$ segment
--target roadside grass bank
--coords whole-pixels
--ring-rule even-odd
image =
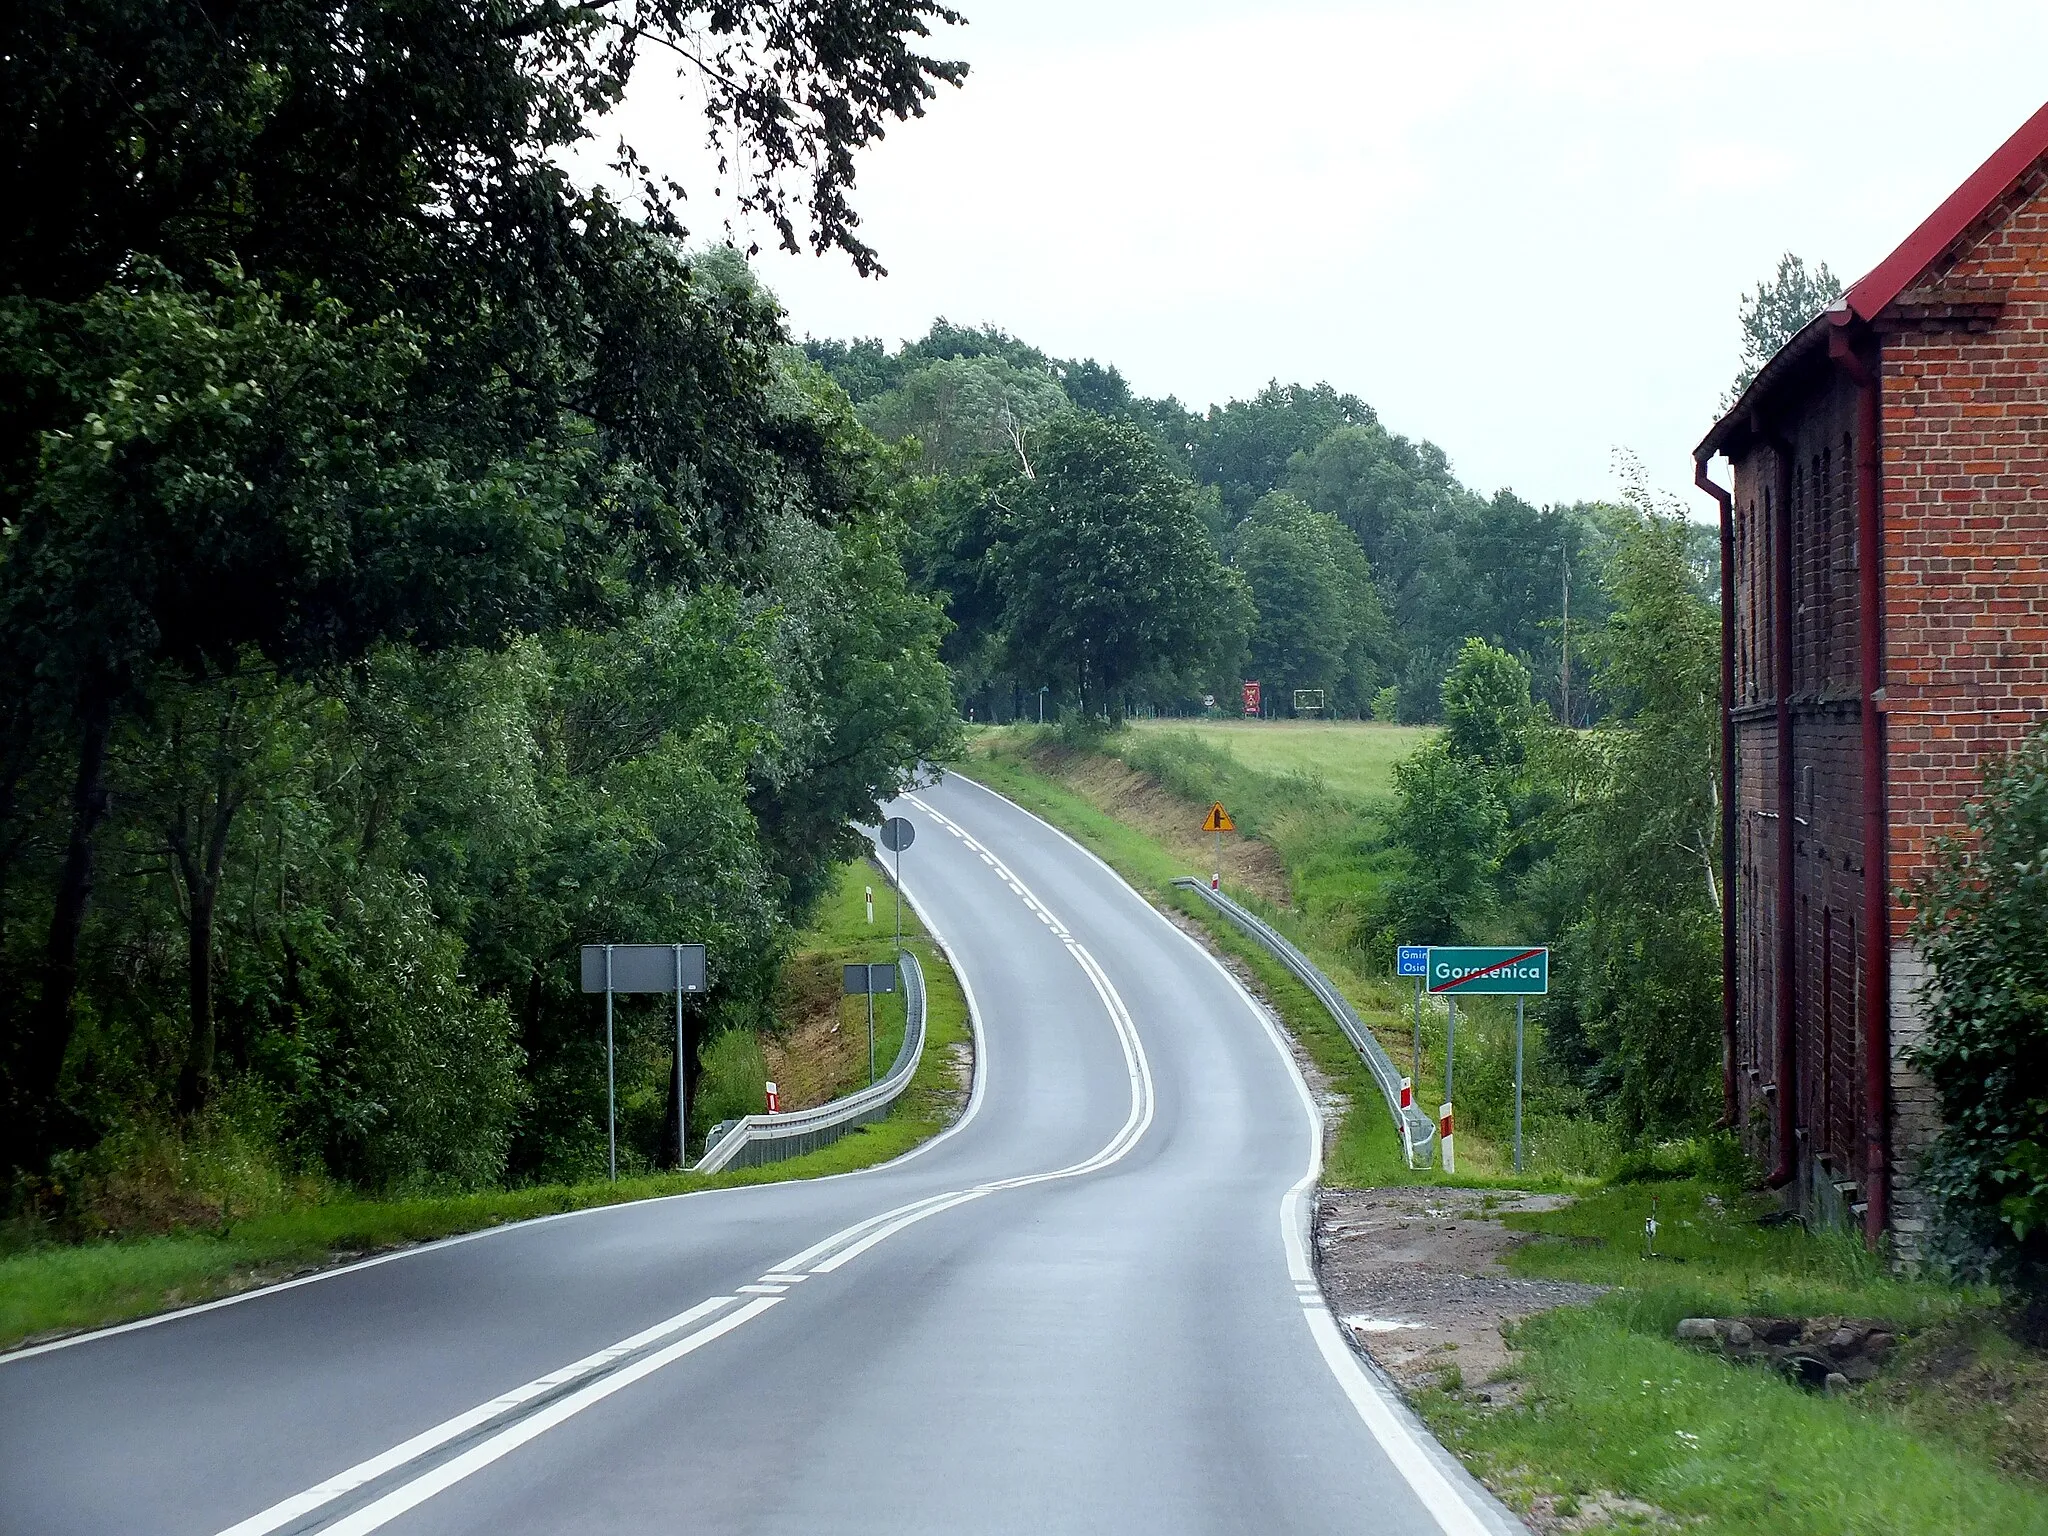
[[[1601,1125],[1532,1121],[1530,1172],[1514,1176],[1498,1143],[1474,1134],[1473,1106],[1503,1097],[1483,1076],[1511,1060],[1512,1010],[1459,1009],[1460,1185],[1572,1192],[1576,1201],[1558,1212],[1508,1214],[1504,1223],[1529,1238],[1505,1260],[1512,1275],[1611,1286],[1602,1300],[1537,1315],[1512,1327],[1508,1390],[1462,1379],[1453,1364],[1412,1401],[1433,1431],[1540,1533],[1683,1530],[1872,1536],[2048,1532],[2048,1354],[2023,1346],[2002,1323],[1997,1294],[1893,1275],[1853,1239],[1782,1224],[1730,1143],[1715,1140],[1624,1150]],[[1153,900],[1197,928],[1220,956],[1252,978],[1345,1106],[1329,1136],[1324,1184],[1365,1188],[1446,1182],[1407,1170],[1375,1084],[1322,1006],[1268,955],[1172,877],[1206,871],[1195,809],[1210,798],[1267,810],[1245,778],[1196,781],[1184,756],[1178,794],[1110,754],[1013,731],[978,732],[964,771],[1068,832]],[[1691,1315],[1880,1318],[1899,1330],[1901,1345],[1879,1379],[1842,1397],[1819,1397],[1763,1369],[1674,1342],[1676,1323]],[[1232,890],[1295,941],[1347,994],[1399,1061],[1406,1061],[1411,995],[1372,981],[1300,909]],[[1441,1070],[1442,1016],[1425,1029],[1425,1072]],[[1656,1212],[1656,1257],[1646,1257],[1644,1222]]]
[[[928,985],[928,1040],[917,1073],[888,1116],[801,1158],[707,1176],[684,1172],[642,1172],[611,1181],[556,1183],[470,1193],[383,1198],[332,1193],[243,1217],[151,1235],[57,1244],[17,1229],[7,1234],[11,1251],[0,1251],[0,1349],[188,1306],[372,1255],[532,1218],[700,1191],[846,1173],[885,1162],[912,1149],[949,1125],[964,1105],[971,1062],[971,1028],[958,979],[906,903],[903,914],[905,942],[922,963]],[[818,950],[884,959],[893,938],[891,893],[881,872],[858,862],[849,866],[813,930],[800,937],[790,957],[793,967]],[[710,1060],[729,1036],[708,1047],[697,1133],[716,1121],[714,1091],[737,1099],[743,1085],[749,1094],[743,1113],[761,1108],[762,1079],[751,1070],[775,1045],[775,1030],[751,1041],[754,1058],[729,1046],[721,1059],[729,1080],[714,1090]],[[883,1034],[883,1008],[877,1010],[877,1055],[886,1069],[902,1039],[901,994],[894,999],[893,1035]],[[862,889],[875,886],[877,941],[866,941]],[[860,1082],[866,1077],[865,1013],[858,1044]]]
[[[2047,1532],[2048,1356],[2026,1349],[2000,1327],[1997,1294],[1893,1275],[1848,1235],[1814,1235],[1794,1225],[1759,1224],[1776,1203],[1723,1179],[1695,1176],[1616,1183],[1556,1212],[1508,1214],[1504,1223],[1531,1236],[1506,1259],[1510,1272],[1531,1278],[1576,1280],[1615,1287],[1603,1300],[1530,1317],[1510,1333],[1517,1352],[1502,1377],[1518,1390],[1486,1396],[1453,1374],[1415,1400],[1429,1427],[1540,1529],[1683,1529],[1709,1532],[1957,1534]],[[1897,1331],[1903,1343],[1877,1380],[1838,1397],[1808,1392],[1768,1370],[1673,1340],[1683,1317],[1877,1318]],[[1656,1258],[1647,1257],[1644,1223],[1657,1202]],[[1605,1513],[1606,1524],[1565,1527],[1563,1521]]]
[[[961,770],[1043,817],[1094,851],[1155,903],[1196,923],[1217,951],[1248,967],[1304,1049],[1349,1105],[1333,1134],[1325,1182],[1361,1188],[1408,1181],[1563,1190],[1582,1188],[1614,1162],[1619,1149],[1603,1126],[1580,1116],[1549,1113],[1534,1099],[1525,1108],[1525,1172],[1512,1172],[1514,1005],[1505,999],[1472,999],[1460,1004],[1456,1045],[1458,1175],[1405,1169],[1391,1116],[1357,1052],[1319,1002],[1264,950],[1195,895],[1171,886],[1173,877],[1210,872],[1213,840],[1198,829],[1210,801],[1225,802],[1241,831],[1224,836],[1224,889],[1284,933],[1337,985],[1397,1064],[1415,1075],[1417,1101],[1433,1111],[1441,1091],[1448,1010],[1439,1003],[1422,1007],[1420,1067],[1416,1065],[1415,987],[1369,971],[1372,960],[1355,942],[1361,907],[1385,872],[1379,804],[1334,798],[1310,778],[1265,775],[1179,731],[1156,726],[1077,747],[1038,727],[988,728],[974,734]],[[1531,1027],[1525,1048],[1532,1069],[1538,1059],[1540,1036]]]

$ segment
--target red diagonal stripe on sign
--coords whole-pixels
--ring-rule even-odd
[[[1542,947],[1537,947],[1478,970],[1439,986],[1429,986],[1430,994],[1439,994],[1507,968],[1542,953]]]

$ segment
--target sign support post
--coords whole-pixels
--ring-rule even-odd
[[[1446,995],[1451,1021],[1447,1029],[1445,1111],[1446,1121],[1451,1114],[1452,1058],[1457,995],[1465,994],[1513,995],[1516,999],[1514,1165],[1517,1172],[1523,1169],[1523,1122],[1526,997],[1548,995],[1549,949],[1543,946],[1431,947],[1427,953],[1426,980],[1429,992]]]
[[[682,943],[676,946],[676,1167],[688,1167],[690,1163],[690,1142],[687,1137],[690,1126],[690,1068],[682,1056]]]
[[[1517,1174],[1523,1170],[1523,1101],[1524,1023],[1525,997],[1517,994],[1516,1004],[1515,1112],[1514,1129],[1514,1167]]]
[[[1419,976],[1417,980],[1414,1001],[1414,1017],[1411,1076],[1418,1080],[1420,1076],[1420,1062],[1424,980]]]
[[[608,1156],[610,1181],[616,1183],[616,1099],[613,1012],[613,945],[607,944],[605,950],[606,1041],[607,1049],[608,1127]]]
[[[873,996],[876,991],[892,992],[897,989],[896,973],[899,961],[846,964],[843,968],[843,995],[865,995],[868,1031],[870,1084],[874,1083],[876,1071]]]
[[[1211,807],[1202,825],[1202,830],[1212,832],[1215,837],[1211,890],[1220,892],[1221,835],[1224,831],[1235,831],[1234,822],[1221,802],[1215,802]]]
[[[1456,1014],[1456,997],[1447,998],[1448,1006],[1444,1097],[1447,1102],[1453,1102],[1454,1047]]]
[[[901,858],[903,850],[912,844],[915,838],[915,826],[905,818],[892,816],[885,819],[879,828],[879,842],[895,855],[894,873],[895,893],[895,948],[900,952],[902,947],[901,934],[902,891],[901,882]]]
[[[604,993],[607,1088],[607,1140],[609,1177],[617,1181],[615,995],[619,993],[676,994],[676,1066],[678,1161],[686,1163],[687,1101],[686,1041],[682,996],[707,991],[706,947],[702,944],[604,944],[583,944],[580,953],[580,988],[584,994]]]

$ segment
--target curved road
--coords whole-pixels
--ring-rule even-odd
[[[1319,1149],[1312,1102],[1274,1028],[1221,968],[1087,853],[992,792],[954,777],[893,807],[918,825],[904,883],[970,986],[980,1044],[973,1101],[956,1128],[895,1164],[838,1178],[705,1193],[537,1221],[426,1247],[251,1296],[0,1360],[0,1533],[264,1536],[268,1533],[865,1532],[1505,1532],[1518,1529],[1355,1361],[1319,1298],[1305,1240]]]

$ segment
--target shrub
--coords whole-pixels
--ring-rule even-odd
[[[1934,866],[1913,893],[1915,939],[1932,972],[1925,992],[1928,1030],[1911,1057],[1939,1092],[1945,1126],[1925,1169],[1947,1217],[1938,1248],[1959,1269],[2004,1271],[2036,1290],[2048,1289],[2048,726],[2043,726],[2006,758],[1986,762],[1983,798],[1966,810],[1964,834],[1940,841]]]
[[[477,1188],[503,1177],[513,1124],[524,1098],[519,1075],[522,1058],[504,1002],[482,996],[461,976],[462,944],[435,922],[419,881],[365,876],[326,934],[304,1021],[320,1087],[303,1098],[305,1132],[328,1171],[369,1188]]]

